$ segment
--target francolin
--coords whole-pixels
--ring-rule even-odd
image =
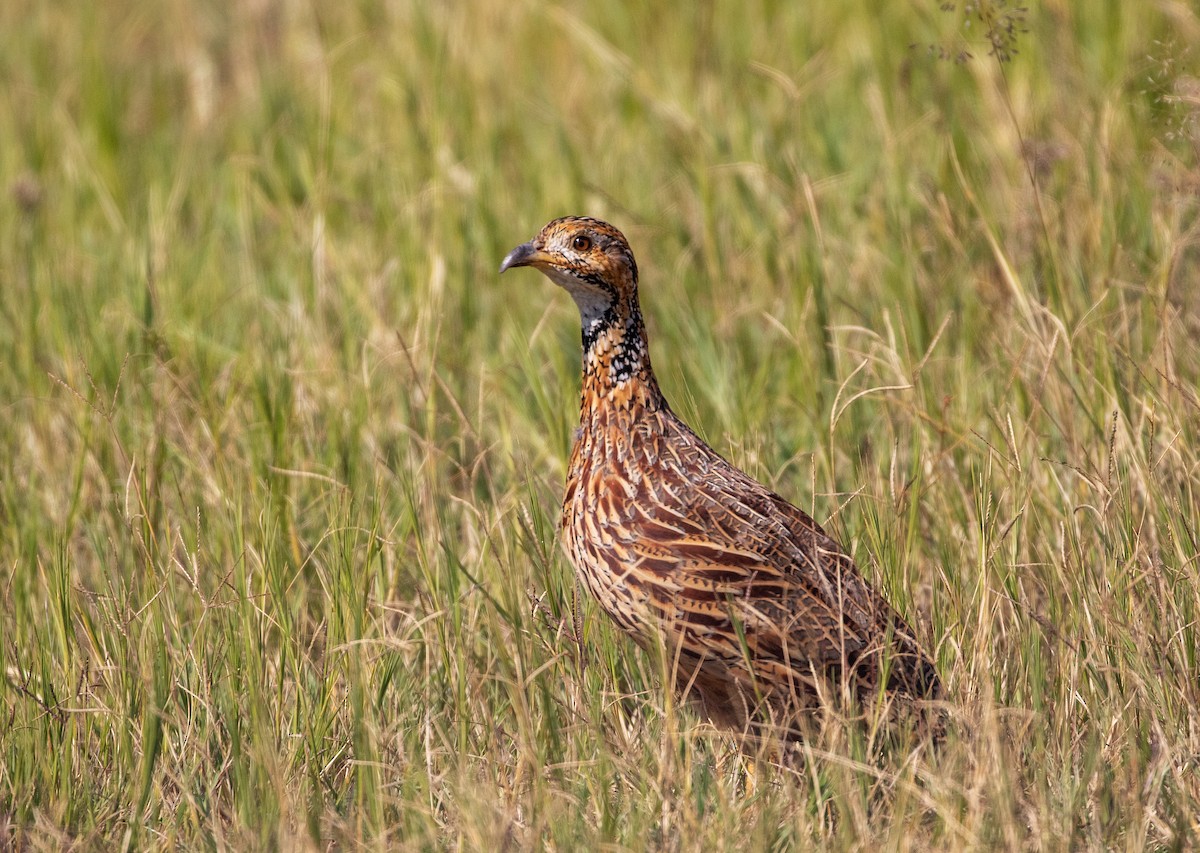
[[[583,355],[580,425],[570,459],[561,522],[566,551],[584,585],[616,623],[646,648],[661,643],[679,689],[717,726],[754,739],[797,740],[813,710],[852,696],[863,707],[938,698],[942,690],[937,672],[907,623],[863,577],[849,556],[811,517],[718,455],[672,412],[653,373],[638,295],[638,268],[626,239],[615,227],[593,218],[567,217],[550,222],[530,241],[511,250],[499,268],[534,267],[572,295],[581,315]]]

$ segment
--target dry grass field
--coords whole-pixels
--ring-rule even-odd
[[[212,0],[7,1],[0,20],[0,849],[612,849],[617,850],[1196,849],[1200,835],[1200,15],[1185,0],[972,2],[693,3]],[[663,692],[661,668],[581,597],[557,542],[558,505],[577,407],[580,329],[570,298],[534,274],[497,277],[499,259],[551,218],[571,212],[608,218],[629,236],[642,270],[642,298],[660,381],[676,409],[720,452],[825,523],[932,648],[949,696],[950,731],[940,750],[894,743],[856,724],[830,725],[791,772],[761,768],[750,785],[732,744]]]

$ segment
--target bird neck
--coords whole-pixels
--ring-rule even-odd
[[[583,352],[583,375],[581,393],[581,421],[585,423],[599,415],[617,410],[630,411],[657,411],[667,407],[651,368],[647,336],[641,313],[636,302],[632,304],[611,303],[604,310],[584,315],[582,332]]]

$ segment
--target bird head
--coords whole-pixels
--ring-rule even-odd
[[[549,222],[532,240],[514,248],[504,259],[500,267],[500,273],[515,267],[529,266],[537,269],[570,293],[579,307],[585,327],[615,309],[626,308],[636,310],[638,273],[636,263],[627,241],[620,231],[608,223],[588,217],[566,217]]]

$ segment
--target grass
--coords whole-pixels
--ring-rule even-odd
[[[0,646],[0,847],[63,848],[863,849],[1184,849],[1200,845],[1200,479],[1200,19],[1187,3],[1034,3],[1023,18],[1008,3],[682,4],[670,12],[628,4],[205,3],[193,0],[67,4],[21,0],[0,5]],[[730,746],[662,692],[660,670],[577,595],[556,539],[557,508],[576,409],[579,328],[570,299],[533,274],[497,280],[499,258],[563,213],[602,215],[626,231],[638,255],[656,368],[675,407],[720,450],[830,525],[936,652],[954,717],[941,751],[883,749],[849,726],[810,746],[797,776],[767,773],[749,794]],[[1017,55],[999,63],[984,31],[1004,36],[1006,14]]]

